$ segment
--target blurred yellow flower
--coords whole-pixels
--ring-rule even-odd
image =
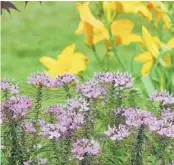
[[[147,8],[143,2],[137,1],[130,2],[124,1],[118,1],[114,2],[109,2],[113,4],[111,5],[110,5],[112,10],[113,10],[117,13],[119,14],[124,13],[139,14],[145,17],[149,20],[153,19],[152,18],[152,15],[150,11]]]
[[[40,61],[47,69],[48,67],[48,73],[54,76],[58,74],[67,73],[78,74],[80,72],[85,71],[87,67],[86,65],[88,61],[88,58],[81,53],[77,52],[75,52],[75,49],[76,45],[74,44],[69,46],[64,49],[63,50],[60,55],[59,54],[56,61],[55,59],[45,56],[40,59]]]
[[[144,44],[147,50],[147,51],[138,55],[135,59],[137,62],[141,62],[144,63],[142,68],[141,72],[143,76],[147,75],[150,71],[152,67],[152,66],[158,58],[160,53],[160,49],[163,48],[170,48],[174,47],[174,38],[173,38],[165,45],[162,43],[161,42],[158,37],[152,37],[151,35],[145,27],[143,25],[142,29],[142,33]],[[163,61],[162,65],[166,67],[169,67],[171,65],[170,56],[167,54],[166,53],[163,57]]]
[[[120,19],[122,20],[113,21],[113,23],[111,25],[111,30],[112,34],[115,38],[115,44],[117,45],[124,44],[122,45],[127,45],[131,43],[132,42],[137,42],[141,43],[142,41],[141,37],[135,34],[131,33],[132,29],[133,31],[134,23],[132,21],[125,19]],[[109,40],[109,35],[108,31],[104,26],[103,29],[98,30],[98,31],[94,36],[94,44],[95,44],[103,40]]]
[[[86,3],[77,3],[76,6],[79,13],[80,17],[81,20],[77,29],[75,32],[75,34],[80,34],[85,33],[86,37],[86,44],[90,46],[91,45],[93,44],[93,38],[94,28],[96,29],[100,29],[104,27],[103,23],[95,18],[92,14],[89,7],[89,2],[84,2]]]
[[[163,21],[166,28],[169,29],[171,26],[171,21],[167,13],[166,12],[167,10],[165,5],[161,2],[148,2],[147,5],[147,7],[149,10],[150,11],[154,10],[155,12],[155,23],[156,21],[157,25],[162,18],[162,22]]]
[[[109,34],[108,30],[105,26],[101,21],[96,19],[92,14],[89,7],[89,2],[84,2],[86,3],[77,3],[76,6],[79,12],[81,21],[76,31],[75,30],[75,34],[78,34],[85,33],[86,37],[86,42],[89,46],[94,44],[94,45],[103,40],[109,43]],[[126,45],[130,44],[132,42],[142,42],[142,41],[141,37],[135,34],[131,34],[132,29],[133,31],[134,23],[127,19],[120,19],[122,20],[114,21],[112,22],[111,27],[112,34],[115,38],[116,36],[115,42],[117,45],[121,44]],[[105,9],[106,13],[107,21],[110,21],[111,19],[111,14],[109,10],[109,8],[113,7],[114,2],[103,2],[103,8]]]

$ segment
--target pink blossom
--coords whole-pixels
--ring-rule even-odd
[[[22,124],[24,125],[22,126],[25,132],[30,133],[35,133],[36,131],[35,127],[34,127],[33,123],[29,122],[29,123]]]
[[[73,157],[74,157],[80,160],[84,159],[85,156],[95,156],[99,154],[99,144],[93,140],[85,139],[79,139],[73,144],[73,148],[72,151]]]
[[[138,127],[144,124],[145,125],[146,125],[150,122],[151,122],[155,119],[156,119],[154,115],[150,112],[139,109],[129,108],[128,108],[124,109],[123,117],[124,115],[126,123],[126,124],[130,126],[133,126]]]
[[[125,125],[122,125],[120,124],[117,129],[115,126],[112,128],[109,126],[108,125],[108,130],[104,132],[106,136],[107,135],[111,140],[121,140],[129,136],[130,135],[129,130]]]

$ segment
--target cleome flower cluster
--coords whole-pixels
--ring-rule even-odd
[[[60,75],[53,78],[44,73],[34,73],[28,79],[28,83],[37,91],[41,87],[48,92],[57,92],[56,88],[61,88],[65,86],[67,89],[71,87],[76,91],[76,97],[66,95],[67,90],[64,91],[66,98],[60,104],[49,102],[52,104],[45,107],[43,98],[37,95],[32,97],[16,95],[10,96],[1,103],[2,123],[4,130],[9,130],[10,140],[6,136],[3,140],[4,145],[8,144],[8,148],[12,158],[14,146],[16,143],[18,146],[16,154],[18,160],[22,161],[26,165],[38,162],[41,164],[55,164],[56,161],[65,162],[70,165],[72,161],[83,164],[87,162],[92,163],[94,161],[99,162],[98,157],[105,156],[105,152],[112,151],[111,146],[113,147],[116,141],[120,144],[113,150],[120,150],[119,145],[123,148],[122,144],[127,143],[124,147],[131,146],[130,142],[133,138],[135,142],[133,152],[138,152],[137,146],[143,153],[140,143],[145,143],[144,137],[151,139],[157,139],[162,143],[161,139],[165,140],[166,145],[170,146],[170,142],[174,137],[174,127],[173,96],[166,92],[153,92],[147,100],[147,104],[157,102],[161,105],[156,107],[158,112],[157,116],[152,110],[144,106],[147,110],[131,106],[129,106],[129,98],[120,97],[115,91],[120,90],[120,95],[124,92],[130,92],[126,89],[133,89],[133,78],[128,73],[114,72],[96,73],[91,80],[80,84],[77,77],[68,73]],[[103,100],[110,98],[108,88],[113,87],[113,100],[108,99],[107,103],[103,104]],[[41,157],[48,154],[47,149],[53,157]],[[35,156],[35,153],[43,151],[43,155],[39,155]],[[11,89],[3,87],[2,92]],[[28,158],[26,153],[30,153],[32,156]],[[127,97],[138,97],[136,95]]]

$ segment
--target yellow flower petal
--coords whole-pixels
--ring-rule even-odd
[[[93,40],[93,44],[97,44],[99,42],[103,40],[108,40],[109,39],[109,35],[108,32],[106,28],[101,28],[103,29],[98,30],[94,33]],[[94,30],[96,30],[95,28]]]
[[[115,21],[112,23],[111,28],[113,34],[117,36],[120,35],[127,33],[125,34],[127,34],[131,32],[134,26],[134,23],[129,20],[125,19],[120,19],[122,20]]]
[[[84,23],[85,22],[81,21],[78,26],[78,27],[75,32],[75,34],[78,34],[76,35],[83,33],[84,31]]]
[[[74,44],[72,45],[71,45],[65,48],[62,52],[58,57],[58,60],[59,64],[63,64],[64,69],[67,70],[69,69],[67,68],[71,68],[72,58],[73,58],[76,45]]]
[[[69,72],[74,74],[78,74],[78,73],[86,70],[87,66],[86,65],[88,61],[88,58],[81,53],[77,53],[79,52],[75,53],[72,61],[72,68],[70,68]]]
[[[103,27],[104,26],[102,22],[96,19],[92,14],[89,7],[89,2],[86,2],[82,4],[81,3],[77,3],[76,6],[79,12],[81,20],[90,24],[94,27],[99,28]]]
[[[151,54],[149,52],[146,52],[142,53],[135,57],[135,61],[140,62],[145,62],[143,63],[150,62],[152,63],[153,62],[153,58]]]
[[[162,19],[164,23],[166,28],[169,29],[170,29],[171,25],[172,24],[170,19],[168,15],[167,14],[163,14],[162,17]]]
[[[163,59],[165,63],[166,68],[167,67],[170,67],[171,65],[171,59],[169,55],[167,54],[165,55],[164,55]]]
[[[152,62],[148,62],[144,64],[141,71],[142,75],[145,76],[148,74],[149,74],[150,71],[153,63]]]
[[[157,46],[153,40],[152,36],[150,34],[147,29],[143,26],[142,29],[142,33],[144,42],[148,50],[154,57],[158,57],[159,53],[158,47]]]
[[[160,48],[161,48],[161,42],[159,38],[157,37],[153,37],[153,40],[157,47]]]
[[[92,25],[88,24],[90,23],[85,22],[84,25],[84,29],[86,37],[86,44],[90,46],[91,45],[93,44],[93,29]]]
[[[46,67],[49,69],[53,68],[56,69],[57,65],[57,61],[52,58],[44,56],[45,57],[40,58],[40,62]]]
[[[174,48],[174,38],[172,38],[172,39],[168,41],[167,46],[169,48]]]
[[[142,42],[142,38],[139,36],[135,34],[130,34],[126,35],[122,35],[118,38],[120,38],[120,44],[127,45],[133,42],[143,43]],[[117,41],[116,44],[118,43]],[[117,40],[117,37],[116,38]]]
[[[122,4],[122,8],[124,9],[122,9],[124,13],[130,13],[137,14],[139,13],[150,20],[152,19],[152,15],[145,5],[141,2],[136,2],[138,1],[134,2],[129,2],[119,1],[121,2],[118,2]]]

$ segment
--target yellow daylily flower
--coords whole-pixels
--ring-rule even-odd
[[[77,74],[80,72],[85,71],[87,67],[86,65],[88,61],[88,58],[81,53],[77,52],[75,52],[75,49],[76,45],[74,44],[69,46],[64,49],[63,50],[59,56],[58,54],[57,60],[54,59],[50,57],[45,56],[40,59],[40,62],[48,69],[48,73],[54,76],[58,74],[68,73]]]
[[[103,23],[95,18],[92,14],[89,7],[89,2],[84,2],[86,3],[81,4],[83,3],[77,3],[76,6],[79,13],[80,17],[81,20],[77,29],[75,32],[75,34],[80,34],[85,33],[86,37],[86,44],[90,46],[91,45],[93,44],[93,38],[94,28],[99,29],[104,27]]]
[[[116,39],[115,40],[116,45],[123,44],[123,45],[127,45],[131,43],[132,42],[137,42],[142,43],[142,41],[141,37],[135,34],[131,33],[132,29],[133,31],[134,23],[129,20],[125,19],[120,19],[122,20],[113,21],[112,25],[111,26],[111,30],[113,37],[114,35]],[[96,33],[94,36],[94,44],[95,44],[103,40],[109,40],[109,35],[107,30],[104,26],[104,28],[97,32]]]
[[[171,21],[167,13],[166,12],[167,9],[166,9],[165,5],[161,2],[159,2],[159,6],[156,1],[156,3],[154,2],[148,2],[147,5],[147,7],[149,10],[150,11],[154,10],[155,12],[155,23],[156,21],[157,25],[162,18],[162,22],[163,21],[166,28],[169,29],[171,26]]]
[[[115,21],[112,23],[111,28],[111,30],[114,37],[115,35],[116,41],[115,40],[116,44],[116,45],[123,44],[123,45],[127,45],[133,42],[137,42],[142,43],[142,39],[141,37],[137,35],[132,33],[133,27],[134,27],[134,23],[129,20],[125,19],[120,19],[122,20]]]
[[[109,5],[111,10],[113,10],[117,13],[119,14],[123,13],[138,14],[139,14],[145,17],[149,20],[153,19],[152,18],[152,15],[150,11],[149,11],[144,3],[139,1],[128,2],[124,1],[118,1],[114,2],[108,2],[111,4]]]
[[[143,76],[147,75],[150,71],[152,67],[152,66],[155,62],[155,60],[157,60],[160,53],[160,49],[161,49],[165,48],[163,47],[170,48],[174,47],[174,38],[172,38],[164,47],[163,45],[159,39],[160,38],[154,37],[151,36],[151,35],[145,27],[143,25],[142,30],[142,34],[145,47],[146,47],[147,51],[138,55],[135,59],[137,62],[141,62],[144,63],[142,68],[141,72]],[[167,54],[166,53],[163,57],[163,61],[162,65],[166,67],[169,67],[171,65],[170,56]]]

